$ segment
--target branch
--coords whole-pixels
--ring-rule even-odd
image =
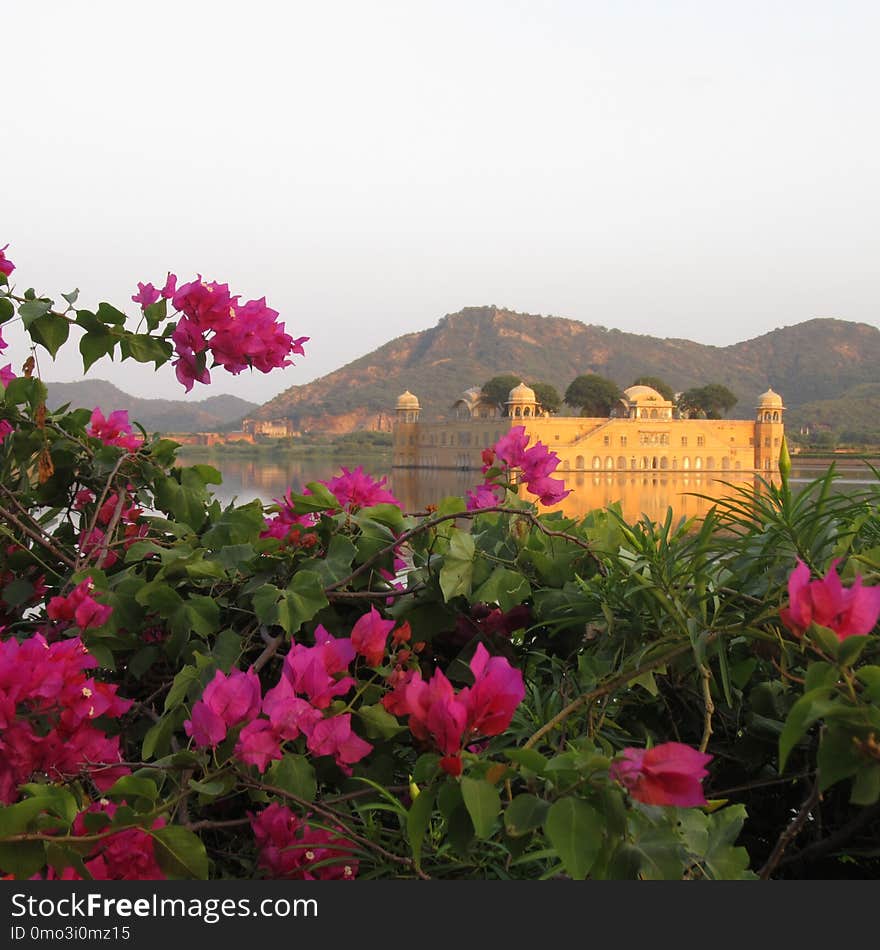
[[[633,670],[620,674],[601,687],[583,694],[570,703],[532,735],[522,748],[531,748],[542,738],[583,706],[615,691],[620,687],[652,670],[664,665],[671,660],[693,650],[693,644],[687,642]],[[706,643],[710,643],[719,637],[720,633],[716,632],[708,635]]]
[[[807,798],[798,813],[780,834],[775,846],[767,861],[758,873],[760,879],[767,880],[780,862],[787,847],[799,833],[810,814],[820,800],[819,785],[819,777],[817,773]]]
[[[48,551],[56,558],[71,569],[75,568],[74,560],[62,552],[45,534],[35,531],[22,522],[9,510],[0,505],[0,515],[32,540]],[[0,486],[5,495],[7,488]]]

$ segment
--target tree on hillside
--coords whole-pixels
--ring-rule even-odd
[[[564,401],[570,405],[579,409],[582,415],[598,417],[610,415],[611,410],[621,398],[622,394],[618,386],[614,382],[596,374],[585,374],[575,378],[565,391]]]
[[[482,386],[481,393],[484,399],[497,405],[502,412],[506,411],[506,402],[509,396],[510,390],[519,385],[522,380],[520,376],[509,374],[504,374],[493,377]]]
[[[640,385],[647,386],[656,390],[664,399],[675,402],[675,393],[671,386],[657,376],[645,375],[637,378],[631,385],[635,386]]]
[[[539,383],[530,384],[536,395],[537,401],[540,407],[550,413],[556,413],[560,407],[562,402],[562,398],[555,387],[549,383],[537,382]]]
[[[720,384],[715,383],[688,390],[681,395],[678,402],[678,407],[682,416],[689,418],[698,418],[719,419],[738,402],[738,398],[726,387]]]

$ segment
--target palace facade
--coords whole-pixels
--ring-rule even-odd
[[[554,417],[541,410],[533,390],[522,383],[510,391],[505,414],[483,400],[477,387],[468,390],[454,403],[452,420],[430,423],[420,422],[421,407],[418,398],[408,390],[397,399],[393,444],[393,467],[479,470],[482,465],[481,451],[493,445],[510,427],[524,425],[533,442],[540,440],[560,456],[558,473],[594,471],[661,471],[776,472],[784,430],[783,416],[785,409],[781,396],[770,389],[759,398],[754,420],[687,419],[675,417],[672,403],[651,387],[637,385],[627,388],[610,418]]]

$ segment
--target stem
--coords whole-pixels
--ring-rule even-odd
[[[817,773],[807,798],[798,813],[781,833],[768,860],[760,870],[758,875],[760,879],[767,880],[780,862],[787,847],[798,834],[815,806],[819,801],[820,796],[819,789],[819,777]]]
[[[702,681],[702,691],[705,711],[704,722],[704,728],[699,750],[701,753],[705,753],[710,738],[713,732],[712,723],[712,717],[715,711],[714,703],[712,699],[710,686],[712,676],[710,668],[705,664],[701,664],[700,669]]]

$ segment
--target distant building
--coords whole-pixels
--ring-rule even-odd
[[[290,438],[300,435],[291,420],[286,418],[279,418],[267,420],[246,418],[242,423],[242,429],[252,436],[261,436],[269,438]]]
[[[716,420],[675,418],[673,404],[650,386],[630,386],[609,418],[553,417],[541,410],[533,390],[522,382],[509,392],[506,417],[481,399],[477,388],[468,389],[453,405],[455,419],[447,422],[421,423],[419,399],[408,390],[397,399],[393,446],[393,468],[481,469],[481,451],[493,445],[513,426],[524,425],[533,442],[540,440],[557,453],[560,459],[559,472],[660,470],[673,471],[776,472],[784,430],[782,397],[770,389],[760,397],[754,420]]]

